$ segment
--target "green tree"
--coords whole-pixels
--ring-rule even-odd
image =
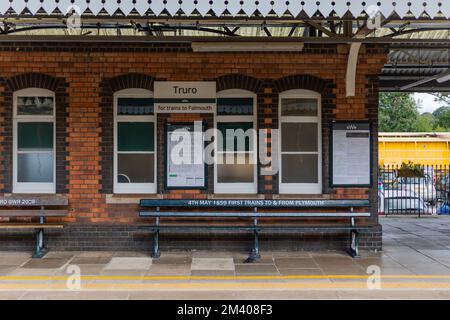
[[[394,92],[392,93],[380,93],[379,104],[379,128],[381,132],[405,132],[416,131],[419,117],[418,106],[410,93],[404,93]],[[420,126],[425,126],[422,122]]]
[[[430,132],[434,131],[435,125],[435,117],[430,113],[424,113],[420,115],[419,115],[416,122],[416,126],[415,131],[420,132]]]
[[[450,131],[450,93],[432,93],[435,97],[435,101],[443,103],[445,105],[433,111],[433,114],[436,120],[435,123],[435,130],[438,131]]]
[[[445,130],[449,130],[450,128],[450,108],[447,107],[447,109],[440,113],[439,114],[436,118],[436,122],[437,126],[444,128]]]

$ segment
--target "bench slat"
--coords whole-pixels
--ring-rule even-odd
[[[0,196],[0,207],[21,206],[43,206],[47,207],[56,206],[68,206],[68,201],[67,197],[62,196],[58,195],[16,195],[12,195],[10,196]]]
[[[68,215],[68,210],[45,210],[45,209],[42,211],[38,209],[30,210],[22,209],[16,210],[10,209],[6,210],[0,209],[0,217],[43,217],[41,216],[50,217],[64,217]]]
[[[229,208],[233,207],[248,208],[254,207],[263,208],[306,208],[335,207],[367,207],[370,205],[368,200],[342,200],[320,199],[276,199],[272,200],[254,199],[211,199],[197,200],[162,199],[140,199],[140,207],[182,207],[193,208],[206,207]]]
[[[370,217],[370,213],[366,212],[361,212],[353,213],[355,212],[336,213],[304,212],[294,213],[290,212],[286,213],[271,213],[237,212],[140,212],[140,217],[231,217],[262,218],[298,218],[302,217],[321,218],[337,218],[344,217],[348,218],[355,217]]]
[[[255,230],[255,227],[251,226],[194,226],[172,225],[153,225],[151,226],[141,226],[142,229],[146,229],[157,230],[155,229],[164,230],[184,231],[187,230],[206,230],[210,229],[215,230],[244,230],[251,231]],[[351,230],[360,229],[362,230],[369,229],[369,227],[363,226],[304,226],[289,226],[285,227],[279,226],[271,227],[273,226],[264,226],[258,225],[256,228],[257,230],[262,231],[266,231],[270,230],[281,231],[306,230],[318,231],[321,230]]]
[[[34,224],[28,223],[24,224],[12,223],[0,223],[0,229],[60,229],[64,228],[64,224],[47,224],[49,223],[41,224]]]

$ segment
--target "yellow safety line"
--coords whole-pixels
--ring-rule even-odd
[[[300,283],[296,282],[284,283],[277,283],[257,282],[244,284],[236,282],[219,282],[209,283],[199,282],[177,283],[83,283],[82,281],[80,290],[145,290],[164,291],[173,290],[180,291],[197,290],[202,291],[225,290],[236,290],[240,291],[259,290],[291,290],[314,289],[329,290],[362,289],[370,291],[366,283],[361,282],[311,283]],[[450,290],[450,283],[431,283],[409,282],[396,282],[390,283],[381,283],[380,290],[399,289],[421,289],[444,290]],[[0,290],[69,290],[65,283],[51,283],[41,284],[37,283],[29,284],[0,284]]]
[[[265,276],[105,276],[99,275],[97,276],[81,276],[80,280],[127,280],[131,281],[144,280],[182,280],[186,281],[191,280],[273,280],[285,280],[318,279],[367,279],[373,275],[309,275]],[[72,275],[64,275],[62,276],[0,276],[0,281],[24,281],[28,280],[43,281],[50,281],[67,280]],[[382,279],[450,279],[450,275],[381,275],[379,276],[373,276]]]

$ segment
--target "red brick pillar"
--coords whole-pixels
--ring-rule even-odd
[[[100,157],[101,129],[100,124],[101,122],[98,90],[100,79],[93,76],[88,76],[84,74],[77,75],[72,73],[69,83],[69,93],[70,99],[67,125],[67,130],[69,185],[69,199],[73,217],[75,217],[77,221],[86,220],[93,222],[104,220],[108,217],[105,211],[106,206],[104,196],[100,193],[101,183],[101,155]]]

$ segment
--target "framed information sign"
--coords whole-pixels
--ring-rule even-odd
[[[355,186],[362,187],[369,187],[372,183],[372,158],[371,154],[372,150],[370,131],[370,122],[333,122],[331,130],[331,163],[330,167],[331,171],[330,177],[332,187],[351,187]]]
[[[166,189],[201,189],[206,188],[206,165],[204,161],[204,150],[203,127],[201,124],[197,129],[192,122],[188,124],[167,124],[166,129],[166,152],[165,156],[166,162],[165,179]]]

